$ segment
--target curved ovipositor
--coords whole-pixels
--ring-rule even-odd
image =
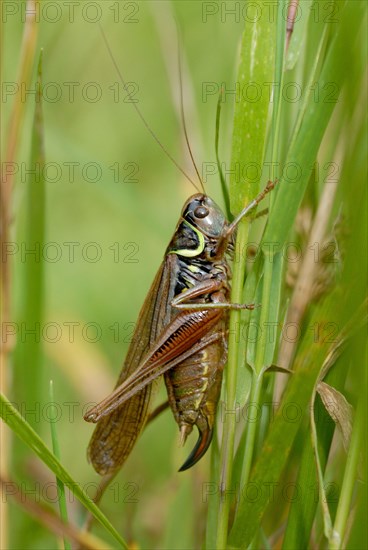
[[[184,463],[178,471],[181,472],[186,470],[190,468],[198,462],[203,456],[206,452],[212,440],[213,434],[213,429],[208,428],[202,431],[198,426],[199,436],[197,442],[195,446],[190,454]]]

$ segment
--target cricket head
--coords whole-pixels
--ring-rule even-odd
[[[184,205],[182,212],[182,218],[208,237],[213,238],[217,238],[222,235],[225,227],[227,227],[227,222],[225,217],[219,206],[208,196],[204,194],[195,194],[188,199]]]

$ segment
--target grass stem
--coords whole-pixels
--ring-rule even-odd
[[[228,361],[226,372],[226,401],[228,409],[224,419],[223,434],[220,457],[221,468],[220,477],[220,498],[218,512],[218,518],[216,544],[216,548],[226,548],[229,519],[230,503],[230,497],[225,493],[231,489],[233,460],[234,445],[236,421],[236,388],[239,350],[238,342],[240,337],[240,311],[233,310],[230,315],[229,332],[230,336],[229,340]],[[245,275],[245,263],[242,258],[242,252],[245,248],[247,242],[249,231],[249,222],[245,219],[239,226],[235,251],[232,288],[231,299],[232,303],[241,303],[242,299],[244,275]]]

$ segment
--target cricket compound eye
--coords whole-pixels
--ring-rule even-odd
[[[209,212],[208,208],[204,206],[199,206],[194,210],[194,214],[196,218],[198,218],[202,219],[208,216]]]

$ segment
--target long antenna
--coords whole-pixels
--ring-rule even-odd
[[[219,141],[220,129],[221,109],[221,105],[223,93],[223,88],[221,88],[218,98],[216,113],[216,121],[215,144],[215,149],[216,161],[220,177],[220,181],[224,200],[226,209],[227,219],[233,219],[231,212],[230,205],[230,201],[228,189],[226,183],[225,177],[222,169],[219,154]]]
[[[156,134],[151,128],[145,119],[140,109],[135,102],[132,102],[132,105],[144,125],[155,141],[181,173],[187,178],[197,191],[201,192],[201,191],[191,178],[188,175],[164,146]],[[127,88],[126,82],[118,65],[113,54],[108,41],[105,33],[100,23],[99,22],[99,27],[106,47],[108,51],[110,57],[120,79],[125,89]]]
[[[178,69],[179,73],[180,95],[180,102],[181,116],[182,122],[185,138],[186,143],[189,153],[191,159],[196,172],[203,191],[205,194],[205,191],[203,183],[193,155],[188,136],[186,125],[184,109],[183,96],[182,70],[180,50],[180,37],[179,30],[177,24],[178,44]]]

